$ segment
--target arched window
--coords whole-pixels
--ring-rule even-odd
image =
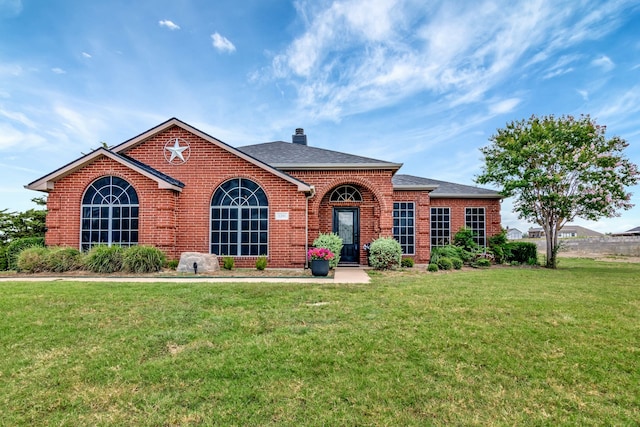
[[[359,190],[353,186],[349,185],[345,185],[338,187],[331,193],[330,198],[330,202],[362,202],[362,196]]]
[[[224,182],[214,193],[211,203],[211,253],[218,255],[245,256],[254,256],[267,255],[268,245],[268,201],[265,193],[259,185],[249,179],[237,178]]]
[[[138,244],[139,201],[135,189],[124,179],[114,176],[105,176],[95,181],[86,189],[82,202],[81,237],[81,249],[85,251],[98,244],[129,246]]]

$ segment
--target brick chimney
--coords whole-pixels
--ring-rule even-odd
[[[304,133],[304,129],[302,128],[296,128],[295,133],[292,137],[292,143],[296,144],[307,145],[307,137]]]

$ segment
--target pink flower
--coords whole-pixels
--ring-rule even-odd
[[[313,248],[309,250],[307,255],[309,260],[331,260],[334,258],[334,254],[327,248]]]

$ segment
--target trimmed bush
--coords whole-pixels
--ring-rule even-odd
[[[470,265],[475,268],[487,268],[491,266],[491,261],[488,259],[484,258],[480,258],[478,259]]]
[[[46,266],[48,271],[55,272],[63,272],[79,270],[83,268],[83,261],[82,254],[77,249],[66,247],[49,247],[46,259]]]
[[[414,262],[413,258],[409,257],[405,258],[402,258],[401,265],[403,267],[407,268],[411,268],[414,266]]]
[[[461,269],[463,265],[463,261],[459,258],[451,258],[452,264],[453,264],[453,268],[457,270]]]
[[[17,271],[29,273],[35,273],[47,271],[47,262],[46,264],[48,250],[44,247],[34,246],[23,249],[18,255],[17,263]]]
[[[451,270],[453,267],[453,262],[451,258],[445,257],[439,257],[437,263],[439,269],[446,270]]]
[[[179,260],[171,259],[173,260],[168,260],[166,263],[166,268],[174,270],[176,270],[179,264]]]
[[[124,249],[119,246],[113,246],[99,245],[91,248],[85,258],[85,268],[89,271],[97,273],[111,273],[121,271],[123,266],[123,257]]]
[[[398,268],[401,264],[402,254],[402,249],[399,243],[393,237],[384,237],[377,239],[371,243],[369,253],[369,260],[372,267],[379,270],[392,269]]]
[[[228,256],[223,258],[223,268],[227,270],[233,270],[235,263],[234,258]]]
[[[160,249],[150,246],[141,245],[139,246],[132,246],[124,250],[122,257],[122,266],[125,271],[136,273],[148,273],[161,271],[166,261],[166,256]]]
[[[439,269],[438,265],[434,263],[430,263],[427,268],[427,271],[432,272],[437,272]]]
[[[340,258],[340,254],[343,247],[343,242],[341,237],[334,233],[330,233],[326,234],[320,233],[318,237],[313,241],[313,246],[319,248],[326,248],[330,250],[334,254],[334,258],[329,261],[330,268],[334,268],[338,265]]]
[[[509,253],[509,258],[505,261],[515,261],[519,263],[524,264],[537,265],[537,248],[535,243],[527,242],[508,242],[506,245],[506,249]]]
[[[14,240],[6,246],[7,266],[8,270],[17,270],[17,261],[19,253],[23,250],[30,247],[44,247],[45,245],[43,237],[27,237]]]
[[[256,260],[256,269],[260,271],[266,270],[265,269],[267,265],[267,257],[263,255],[264,256],[259,256]]]

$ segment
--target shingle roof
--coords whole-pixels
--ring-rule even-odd
[[[280,141],[244,146],[237,149],[259,160],[279,169],[285,170],[314,169],[389,169],[396,170],[400,168],[402,164],[389,162],[310,146]]]
[[[112,151],[103,147],[101,147],[85,155],[38,179],[25,186],[25,188],[38,191],[48,191],[54,188],[55,182],[64,177],[79,170],[99,157],[104,156],[131,168],[157,182],[159,187],[165,189],[172,189],[180,192],[185,185],[176,179],[164,174],[149,166],[132,158]]]
[[[113,153],[120,157],[132,164],[135,165],[160,179],[165,181],[173,185],[183,188],[185,187],[185,184],[178,180],[155,169],[150,166],[143,163],[131,157],[121,154]]]
[[[493,190],[472,186],[459,184],[427,178],[401,174],[395,174],[392,179],[394,189],[398,190],[425,189],[434,188],[430,195],[431,198],[448,198],[452,197],[463,198],[502,198],[499,192]]]

